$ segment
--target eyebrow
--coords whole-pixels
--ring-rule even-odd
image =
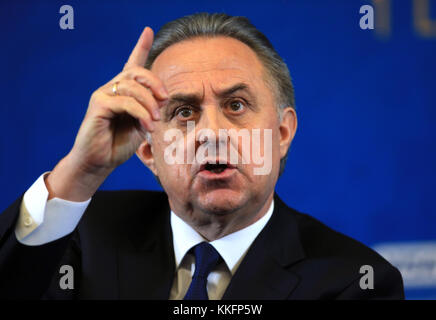
[[[190,104],[199,104],[203,98],[199,95],[194,93],[195,94],[176,93],[170,97],[168,104],[168,106],[176,102]],[[249,94],[252,95],[250,90],[247,84],[243,83],[237,83],[229,88],[221,90],[222,91],[217,92],[217,96],[220,98],[224,98],[230,96],[238,91],[245,91]]]
[[[250,94],[251,94],[251,92],[247,84],[243,83],[238,83],[228,88],[223,90],[217,94],[220,98],[227,97],[233,94],[238,91],[245,91]]]

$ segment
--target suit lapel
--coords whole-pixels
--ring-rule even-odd
[[[275,299],[279,300],[286,299],[299,284],[300,278],[292,270],[292,266],[304,258],[304,252],[300,242],[297,225],[293,212],[275,195],[275,208],[270,220],[251,246],[237,270],[224,294],[222,299]],[[170,209],[167,200],[158,206],[160,212],[152,215],[154,220],[150,221],[150,215],[141,212],[138,216],[142,218],[130,232],[129,240],[120,245],[117,251],[119,295],[119,299],[168,299],[173,282],[175,271],[175,265],[173,243],[170,221]]]
[[[165,300],[169,298],[170,291],[173,281],[175,270],[175,265],[172,235],[169,218],[170,212],[168,201],[160,206],[161,212],[157,213],[153,213],[154,221],[150,221],[150,215],[145,212],[137,216],[146,218],[142,221],[138,221],[134,230],[132,230],[128,241],[118,248],[118,272],[119,294],[120,299],[154,299]]]
[[[267,299],[280,300],[288,298],[292,292],[300,282],[299,276],[291,270],[291,266],[304,258],[304,251],[300,242],[297,225],[292,212],[280,199],[277,195],[274,195],[275,207],[270,220],[265,227],[252,244],[246,255],[233,277],[222,299]]]

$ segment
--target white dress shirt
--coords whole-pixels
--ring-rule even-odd
[[[245,228],[210,242],[210,243],[218,252],[221,256],[223,260],[209,275],[207,280],[207,291],[210,300],[219,300],[223,295],[231,279],[252,243],[264,227],[269,220],[273,212],[274,204],[273,200],[267,212],[267,213],[259,220]],[[196,245],[206,240],[196,231],[173,212],[171,212],[171,225],[173,236],[173,242],[176,266],[176,273],[172,289],[170,295],[170,299],[178,300],[184,297],[188,289],[195,270],[195,259],[193,254],[187,252]]]
[[[24,245],[33,246],[42,245],[58,239],[71,233],[77,226],[91,199],[83,202],[75,202],[54,198],[47,201],[48,191],[44,180],[48,171],[38,178],[36,182],[25,192],[21,205],[19,216],[15,231],[17,240]],[[245,228],[216,240],[209,242],[219,253],[223,260],[208,276],[207,287],[209,299],[214,300],[221,299],[231,279],[252,243],[270,219],[274,208],[274,200],[268,210],[262,218]],[[195,268],[195,260],[194,255],[187,252],[193,247],[201,242],[206,241],[201,235],[171,210],[171,226],[173,237],[173,242],[176,272],[169,298],[175,300],[183,299],[190,285]]]
[[[71,233],[77,226],[91,199],[83,202],[74,202],[65,200],[58,198],[53,198],[47,201],[49,193],[45,184],[44,178],[50,172],[46,172],[40,176],[30,188],[24,194],[20,209],[20,213],[15,230],[17,240],[23,244],[30,246],[42,245],[59,239]]]

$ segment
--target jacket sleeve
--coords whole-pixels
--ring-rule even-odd
[[[75,273],[74,278],[75,282],[78,282],[80,267],[80,244],[78,237],[77,229],[72,233],[55,241],[39,246],[26,246],[17,241],[14,230],[19,216],[20,208],[23,197],[21,196],[0,215],[0,299],[41,299],[45,298],[56,299],[67,299],[74,298],[74,290],[64,290],[59,287],[60,267],[65,264],[71,265]]]

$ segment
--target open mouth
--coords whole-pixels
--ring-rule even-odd
[[[209,163],[205,165],[203,170],[206,170],[211,172],[214,173],[218,174],[222,172],[229,167],[227,164],[209,164]]]
[[[223,173],[231,171],[230,169],[235,169],[235,167],[234,166],[229,164],[215,163],[206,163],[200,166],[200,172],[217,175],[223,174]]]

